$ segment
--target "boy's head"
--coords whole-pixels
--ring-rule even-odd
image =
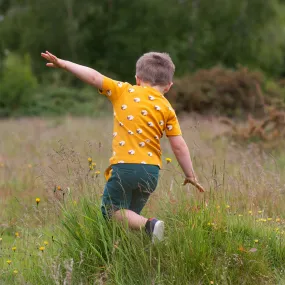
[[[140,57],[136,64],[136,74],[137,84],[140,85],[144,83],[148,84],[152,86],[158,86],[164,88],[166,93],[170,89],[175,69],[175,66],[172,61],[170,57],[167,53],[149,52]]]

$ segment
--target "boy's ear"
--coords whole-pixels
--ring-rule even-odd
[[[135,76],[136,80],[136,85],[140,86],[141,85],[141,81],[139,77],[137,75]]]
[[[173,82],[169,83],[166,87],[165,86],[164,93],[167,93],[169,91],[173,84]]]

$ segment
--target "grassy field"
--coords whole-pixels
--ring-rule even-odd
[[[166,140],[162,141],[164,156],[172,158],[172,162],[163,166],[159,186],[144,209],[146,217],[156,216],[166,221],[166,236],[163,243],[153,246],[143,231],[134,232],[113,222],[106,223],[100,213],[100,198],[104,185],[104,170],[108,165],[108,159],[112,152],[111,147],[112,119],[80,119],[66,118],[48,120],[34,119],[8,120],[0,121],[0,284],[131,284],[145,285],[154,284],[236,284],[285,284],[285,153],[265,154],[253,146],[241,147],[222,138],[215,137],[225,130],[216,120],[182,118],[182,127],[193,157],[195,169],[207,192],[202,195],[190,186],[182,187],[183,175],[172,154]],[[92,158],[96,165],[90,172],[87,157]]]

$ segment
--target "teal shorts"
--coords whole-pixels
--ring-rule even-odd
[[[158,181],[159,171],[159,167],[154,165],[136,164],[117,164],[112,166],[112,174],[105,186],[102,201],[102,207],[101,205],[102,214],[106,217],[111,217],[114,212],[121,209],[129,209],[139,214],[145,205],[151,193],[156,189]]]

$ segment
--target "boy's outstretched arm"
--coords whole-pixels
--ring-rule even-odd
[[[197,187],[200,192],[204,192],[203,188],[198,182],[194,171],[192,162],[189,150],[187,145],[185,141],[182,136],[169,136],[168,138],[172,149],[185,175],[185,179],[184,184],[190,183]]]
[[[73,74],[81,80],[99,89],[102,89],[103,81],[103,75],[93,69],[67,61],[60,59],[55,56],[47,51],[45,53],[41,53],[41,56],[47,60],[48,61],[47,66],[49,67],[65,69]]]

